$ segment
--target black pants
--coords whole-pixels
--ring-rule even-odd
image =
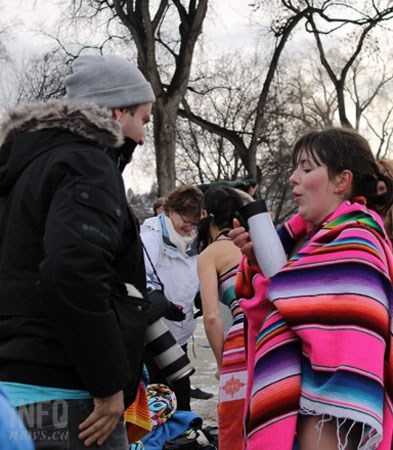
[[[174,383],[169,383],[164,374],[157,365],[151,352],[146,347],[145,352],[145,363],[149,373],[150,383],[159,383],[167,385],[172,388],[176,395],[177,401],[177,410],[189,411],[191,410],[190,403],[191,386],[190,377],[186,376],[182,378],[178,381]],[[181,346],[184,352],[187,354],[187,343],[186,345]]]
[[[95,444],[88,447],[84,446],[83,441],[78,438],[80,431],[78,427],[90,414],[93,410],[94,406],[92,399],[81,399],[79,400],[60,400],[40,402],[21,406],[17,408],[19,415],[32,438],[33,438],[36,450],[85,450],[89,449],[112,450],[127,450],[129,446],[123,417],[121,417],[117,426],[102,446]]]

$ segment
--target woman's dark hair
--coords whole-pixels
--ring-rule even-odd
[[[222,186],[223,187],[212,188],[208,189],[204,195],[202,203],[202,208],[206,211],[207,215],[200,222],[196,241],[198,250],[201,251],[205,249],[212,241],[211,230],[211,225],[215,224],[219,230],[232,229],[233,227],[233,219],[237,210],[244,205],[244,201],[240,194],[233,188]]]
[[[345,170],[351,171],[353,175],[353,181],[351,197],[362,196],[366,198],[368,207],[382,214],[386,212],[393,203],[393,181],[388,177],[381,173],[367,140],[354,130],[345,128],[333,127],[325,129],[310,131],[299,138],[294,145],[292,157],[294,165],[296,165],[303,150],[319,165],[326,164],[330,180]],[[379,195],[377,185],[380,180],[386,184],[386,192]]]

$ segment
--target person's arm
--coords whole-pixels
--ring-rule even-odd
[[[224,339],[224,329],[219,307],[218,284],[216,268],[213,258],[204,252],[202,252],[198,257],[198,275],[200,283],[200,290],[203,309],[203,318],[205,330],[208,340],[215,357],[219,371],[221,367]]]

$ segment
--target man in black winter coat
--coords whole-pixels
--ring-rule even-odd
[[[75,61],[72,74],[65,79],[67,98],[17,107],[1,125],[0,142],[0,380],[13,404],[18,407],[26,426],[32,434],[37,448],[69,448],[76,450],[96,443],[103,449],[128,449],[122,417],[123,409],[134,400],[141,373],[144,334],[147,323],[145,272],[137,222],[127,204],[121,172],[130,159],[135,146],[144,144],[144,127],[149,122],[154,96],[151,86],[133,63],[116,56],[85,55]]]

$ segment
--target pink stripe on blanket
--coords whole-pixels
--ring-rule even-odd
[[[321,369],[325,371],[334,371],[338,367],[344,367],[348,370],[360,373],[364,372],[365,376],[374,379],[382,384],[384,369],[383,365],[385,350],[385,344],[381,337],[373,333],[369,330],[365,330],[359,327],[353,327],[345,329],[343,326],[331,326],[310,325],[296,328],[297,333],[303,341],[303,350],[309,359],[315,370]],[[313,351],[313,345],[317,351]]]
[[[296,432],[297,416],[297,412],[290,415],[278,417],[273,421],[267,422],[264,427],[257,428],[253,431],[257,432],[249,436],[247,443],[247,450],[260,450],[264,449],[279,450],[293,450],[292,441],[288,440],[287,436],[295,436]],[[266,425],[269,425],[267,429]]]

